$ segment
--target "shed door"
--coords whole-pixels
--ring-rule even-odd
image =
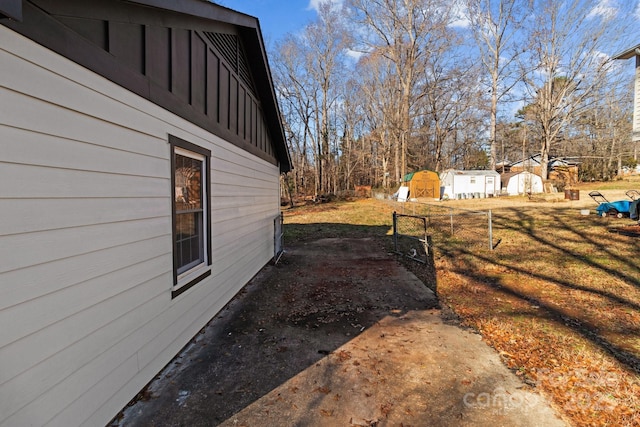
[[[494,179],[496,178],[492,176],[486,176],[485,181],[485,194],[494,194],[495,190]]]

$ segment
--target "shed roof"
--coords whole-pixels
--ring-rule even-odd
[[[403,181],[404,182],[408,182],[412,180],[415,175],[422,172],[426,172],[428,174],[432,174],[438,177],[438,174],[435,172],[430,170],[424,169],[425,170],[421,170],[409,173],[404,176]]]
[[[0,23],[145,98],[253,153],[279,165],[282,173],[291,170],[291,163],[286,143],[282,121],[258,19],[253,17],[204,0],[93,0],[89,2],[78,0],[3,0],[0,4]],[[112,37],[126,37],[131,34],[131,24],[139,24],[145,28],[154,27],[168,27],[179,31],[187,29],[201,32],[203,42],[213,49],[218,46],[207,37],[212,34],[226,43],[230,37],[237,39],[247,59],[246,69],[237,69],[238,79],[246,81],[258,103],[273,150],[271,156],[239,137],[213,123],[207,115],[194,109],[189,99],[193,94],[180,97],[169,91],[161,91],[144,68],[148,52],[136,55],[135,46],[131,46],[131,51],[124,51],[121,57],[103,49],[108,46]],[[111,34],[100,22],[113,24],[114,28],[122,29],[121,34]],[[130,65],[135,61],[142,64],[143,72]],[[76,18],[83,18],[82,22],[73,28],[68,24],[81,21]],[[100,38],[105,39],[102,50],[99,42]],[[177,67],[176,71],[184,73],[183,67]],[[226,54],[233,61],[234,54]]]
[[[540,178],[541,179],[542,178],[538,175],[532,172],[528,171],[518,171],[514,172],[508,172],[500,174],[500,176],[501,182],[503,187],[506,187],[510,179],[514,177],[522,174],[523,175],[534,175]]]
[[[536,154],[525,159],[521,160],[515,162],[510,165],[511,167],[530,166],[540,166],[542,158],[540,154]],[[561,166],[574,166],[580,163],[574,159],[568,158],[553,157],[549,159],[548,166],[551,168]]]
[[[447,172],[451,173],[455,175],[474,176],[480,176],[499,175],[499,173],[493,170],[455,170],[451,169],[446,171],[442,172],[444,173],[448,173]]]

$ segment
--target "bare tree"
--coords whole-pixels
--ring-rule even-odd
[[[589,105],[577,120],[572,123],[569,133],[571,137],[564,139],[562,152],[566,155],[578,158],[582,162],[581,170],[582,179],[608,179],[620,174],[623,164],[633,161],[635,152],[631,137],[633,94],[632,79],[624,85],[616,86],[609,85],[593,93],[592,97],[589,101]],[[626,81],[622,78],[613,80]]]
[[[406,142],[414,126],[412,110],[415,100],[420,95],[416,93],[416,82],[428,57],[439,50],[434,47],[448,37],[448,25],[450,21],[449,9],[436,0],[351,0],[350,4],[357,22],[363,26],[361,41],[363,52],[374,52],[389,61],[393,66],[393,72],[388,77],[396,80],[399,101],[394,115],[392,131],[394,139],[395,180],[400,182],[406,171]]]
[[[339,12],[331,2],[325,1],[319,5],[319,18],[305,29],[305,41],[307,49],[305,66],[314,83],[318,90],[315,94],[314,103],[316,107],[316,136],[317,157],[319,161],[318,166],[319,189],[321,193],[330,192],[330,169],[334,164],[330,148],[331,140],[331,111],[339,96],[338,82],[344,69],[343,59],[347,48],[350,44],[350,39],[342,18],[343,14]]]
[[[305,194],[311,190],[308,186],[313,185],[313,192],[318,193],[317,167],[310,170],[310,162],[318,163],[312,145],[314,140],[312,130],[313,126],[314,108],[312,103],[314,88],[305,68],[299,65],[304,63],[304,52],[300,49],[298,40],[292,36],[287,36],[276,48],[274,54],[274,79],[283,115],[287,140],[292,157],[294,180],[294,186],[296,194],[300,188]]]
[[[550,154],[573,155],[591,150],[603,175],[620,163],[628,150],[624,142],[628,112],[611,85],[616,79],[608,54],[622,50],[614,37],[625,32],[611,30],[617,10],[606,7],[606,2],[591,0],[570,0],[565,4],[549,0],[464,0],[477,50],[470,60],[468,45],[459,37],[470,34],[468,29],[451,25],[453,8],[447,8],[442,0],[347,0],[348,10],[338,10],[326,3],[319,10],[319,18],[297,35],[288,36],[279,46],[274,63],[274,74],[295,169],[296,188],[317,194],[333,192],[366,183],[387,187],[402,180],[408,168],[495,167],[498,148],[510,157],[529,155],[534,146],[539,146],[545,177]],[[530,101],[520,109],[520,123],[497,122],[514,92]],[[515,87],[514,58],[521,58],[520,85]],[[529,31],[520,33],[525,1],[533,4],[524,22]],[[363,54],[357,63],[346,56],[347,46]],[[350,43],[350,32],[357,34],[358,43]],[[352,25],[345,25],[344,18],[353,19]]]
[[[542,178],[546,180],[548,176],[549,153],[555,142],[563,138],[563,133],[570,121],[576,119],[589,105],[588,101],[595,90],[601,85],[608,81],[608,74],[611,69],[611,58],[604,53],[613,48],[617,49],[616,38],[625,32],[620,28],[621,22],[616,19],[618,13],[615,9],[603,7],[604,3],[593,0],[572,0],[565,2],[558,2],[554,0],[539,0],[534,2],[534,15],[531,21],[530,44],[528,62],[536,66],[527,74],[526,83],[530,95],[534,102],[533,112],[538,126],[541,160],[541,168]]]
[[[500,172],[505,172],[507,164],[511,161],[521,158],[523,159],[527,157],[527,153],[523,154],[523,140],[526,136],[525,125],[524,121],[505,120],[500,120],[497,125],[496,138],[497,145],[500,151],[500,155],[501,161],[499,166],[496,170]]]
[[[331,192],[331,182],[335,190],[336,177],[331,176],[336,163],[331,148],[338,143],[332,117],[335,113],[335,105],[340,96],[341,78],[345,68],[343,62],[346,48],[349,44],[349,35],[344,26],[343,15],[328,1],[319,5],[318,19],[307,26],[301,35],[288,37],[278,48],[276,74],[280,96],[284,100],[286,117],[291,140],[299,144],[300,158],[304,173],[308,156],[307,149],[311,149],[313,155],[315,179],[315,194]]]
[[[522,23],[527,15],[528,5],[526,0],[465,0],[466,14],[470,24],[470,29],[477,46],[481,63],[489,77],[490,107],[489,145],[490,143],[489,167],[495,171],[497,152],[497,135],[496,131],[498,116],[498,103],[509,94],[520,79],[518,78],[519,70],[515,67],[518,57],[522,52],[521,41],[517,36]]]
[[[370,136],[369,140],[371,145],[373,165],[380,173],[381,184],[385,189],[389,187],[390,165],[392,151],[391,134],[394,124],[393,120],[398,109],[397,104],[398,100],[396,87],[393,80],[388,77],[392,75],[392,64],[376,52],[372,52],[361,58],[356,67],[358,77],[358,89],[363,97],[363,108]]]
[[[417,104],[420,125],[419,134],[424,150],[424,165],[439,172],[453,163],[449,154],[460,153],[467,151],[464,147],[459,146],[469,141],[463,136],[463,131],[469,128],[474,116],[472,110],[482,109],[481,102],[484,98],[478,82],[478,75],[477,68],[467,57],[460,55],[454,55],[448,44],[442,44],[442,55],[433,55],[428,58],[419,80],[420,91],[422,95]],[[476,127],[471,143],[477,142],[483,130]],[[456,40],[449,38],[451,45],[455,44]]]

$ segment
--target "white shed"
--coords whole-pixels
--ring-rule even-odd
[[[496,171],[488,170],[458,170],[450,169],[440,173],[441,187],[441,197],[451,199],[491,197],[499,195],[501,187],[500,176]]]
[[[275,219],[280,217],[279,176],[291,168],[258,19],[202,0],[102,0],[12,0],[0,2],[0,215],[0,426],[105,426],[275,254]]]
[[[503,190],[509,195],[517,195],[530,194],[543,193],[544,189],[542,179],[540,176],[528,171],[522,171],[520,172],[507,173],[501,175],[502,186]]]

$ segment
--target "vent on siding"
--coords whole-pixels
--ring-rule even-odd
[[[248,63],[241,48],[239,38],[234,35],[209,32],[203,32],[213,45],[220,53],[245,84],[249,88],[253,91],[254,87],[252,83],[251,75],[249,69]]]

